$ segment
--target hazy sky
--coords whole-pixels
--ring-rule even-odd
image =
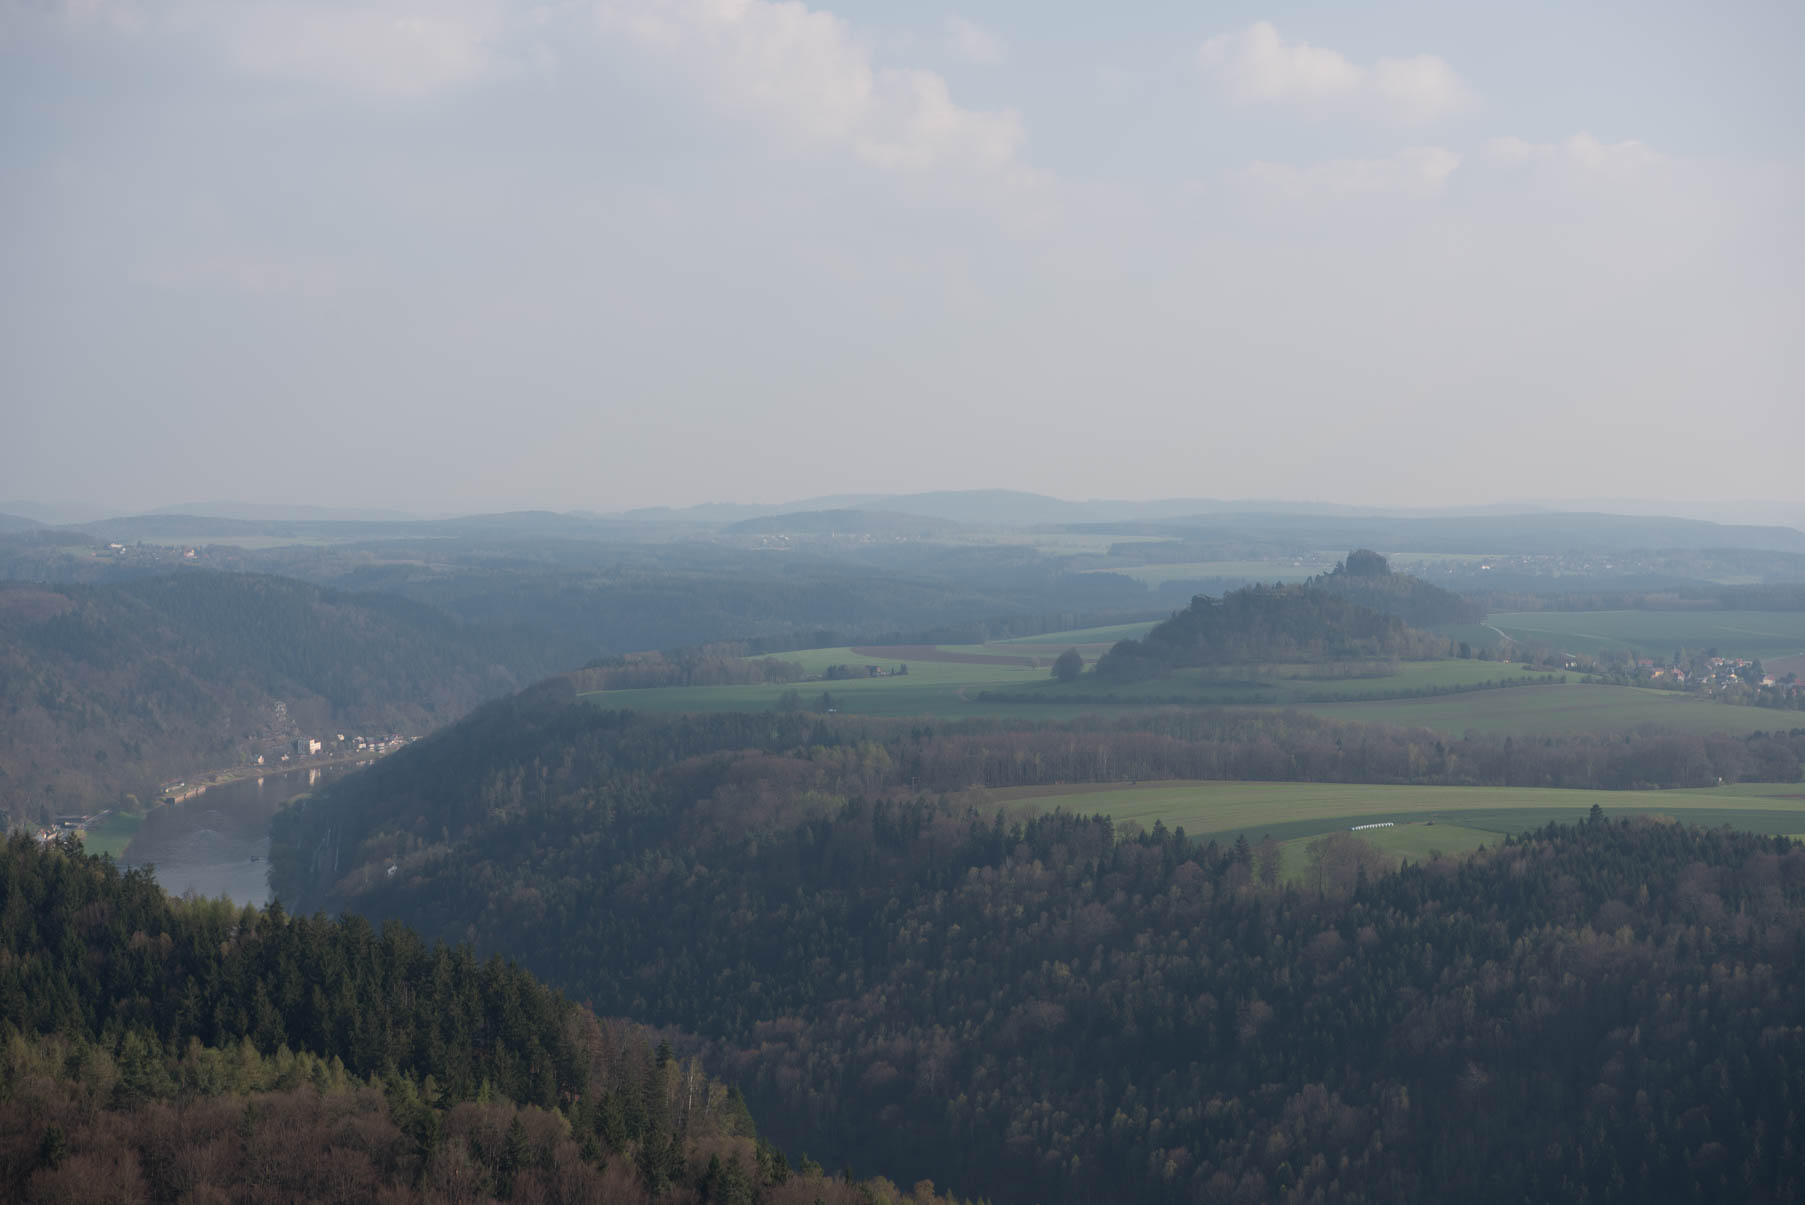
[[[1575,495],[1796,500],[1804,494],[1805,4],[1099,4],[724,0],[0,0],[0,498],[89,499],[124,510],[201,497],[448,510],[769,501],[833,492],[1010,486],[1074,497],[1282,497],[1412,506]]]

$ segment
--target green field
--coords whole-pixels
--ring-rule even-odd
[[[585,697],[603,705],[662,711],[770,710],[787,691],[796,690],[810,706],[826,691],[837,710],[856,714],[966,716],[987,715],[1053,718],[1161,706],[1176,698],[1190,705],[1264,705],[1401,690],[1471,686],[1483,681],[1522,676],[1522,667],[1493,662],[1451,661],[1404,663],[1399,674],[1371,678],[1309,679],[1310,666],[1264,667],[1263,678],[1252,683],[1232,672],[1224,682],[1193,672],[1141,683],[1109,684],[1087,679],[1068,685],[1051,681],[1047,667],[1056,651],[1075,644],[1093,658],[1110,643],[1074,640],[1082,633],[1069,633],[1050,643],[1009,642],[978,646],[945,646],[948,652],[1000,658],[994,662],[924,660],[917,657],[873,657],[845,647],[774,654],[774,658],[799,663],[808,674],[820,674],[831,666],[876,667],[891,671],[906,663],[907,675],[738,686],[670,687],[594,692]],[[1035,657],[1037,665],[1014,665],[1002,658]],[[1414,702],[1454,702],[1459,695]],[[1115,696],[1120,702],[1097,702],[1104,695]],[[998,692],[1017,696],[1013,699],[994,697]]]
[[[1738,734],[1805,725],[1805,715],[1718,703],[1688,695],[1637,688],[1577,684],[1536,686],[1430,698],[1299,705],[1298,709],[1336,719],[1426,728],[1455,735],[1471,732],[1511,736],[1570,731],[1630,731],[1647,724],[1697,734],[1717,733]]]
[[[1303,664],[1228,668],[1220,670],[1178,670],[1165,677],[1130,683],[1099,682],[1088,678],[1062,685],[1045,676],[1022,690],[1025,695],[1051,699],[1063,696],[1113,696],[1123,701],[1183,699],[1188,702],[1222,705],[1295,702],[1303,699],[1348,698],[1431,689],[1474,689],[1484,683],[1550,675],[1550,671],[1534,670],[1508,663],[1453,660],[1399,663],[1397,673],[1352,677],[1321,676],[1328,666]]]
[[[1498,631],[1484,624],[1469,624],[1467,625],[1440,625],[1431,630],[1452,640],[1468,643],[1473,650],[1487,649],[1498,649],[1504,642]]]
[[[1051,555],[1106,555],[1114,545],[1161,542],[1171,537],[1160,535],[1140,535],[1088,532],[1042,532],[1032,531],[967,529],[949,533],[936,541],[952,545],[983,547],[1030,547]]]
[[[116,860],[120,858],[135,834],[142,820],[141,815],[113,810],[98,822],[87,829],[83,838],[83,847],[88,853],[110,855]]]
[[[1007,713],[976,701],[977,691],[1025,684],[1047,679],[1048,671],[1045,667],[939,661],[894,657],[868,657],[843,647],[774,654],[775,659],[799,662],[807,672],[817,674],[834,665],[875,666],[893,671],[900,663],[908,666],[907,676],[736,686],[665,687],[595,692],[583,696],[598,705],[658,711],[766,711],[776,707],[787,692],[794,690],[812,707],[824,691],[833,697],[835,710],[867,715],[904,716],[933,715],[955,717]],[[1037,656],[1031,652],[998,650],[998,656]]]
[[[1805,831],[1805,784],[1745,784],[1713,789],[1623,792],[1524,788],[1389,786],[1328,783],[1193,782],[1144,783],[1106,787],[1024,788],[990,792],[987,798],[1034,810],[1058,808],[1082,814],[1102,814],[1149,828],[1157,821],[1194,837],[1228,843],[1243,835],[1253,844],[1269,836],[1284,845],[1287,875],[1302,865],[1309,840],[1361,824],[1393,822],[1396,828],[1368,830],[1360,835],[1385,853],[1417,860],[1436,850],[1452,856],[1552,822],[1575,822],[1585,819],[1595,803],[1610,816],[1648,815],[1673,821],[1785,835]]]
[[[1805,653],[1805,612],[1709,611],[1522,612],[1494,614],[1487,621],[1516,639],[1551,645],[1563,651],[1589,653],[1634,651],[1651,658],[1666,659],[1677,651],[1702,652],[1715,647],[1722,656],[1765,659]]]
[[[1038,651],[1044,648],[1055,654],[1070,646],[1100,645],[1107,646],[1124,639],[1139,639],[1155,626],[1157,621],[1147,621],[1032,636],[1009,638],[993,641],[984,647],[1003,651],[1020,649]]]
[[[1386,829],[1366,830],[1356,835],[1395,862],[1431,860],[1439,856],[1459,857],[1498,843],[1501,835],[1497,832],[1438,822],[1413,822]],[[1281,876],[1286,882],[1303,883],[1307,881],[1310,868],[1310,845],[1320,836],[1303,836],[1280,842]]]
[[[1092,662],[1117,640],[1141,636],[1153,625],[1147,622],[1007,639],[981,644],[940,646],[939,652],[966,660],[937,660],[927,648],[888,649],[879,657],[842,646],[771,654],[772,658],[796,663],[817,680],[785,684],[660,688],[593,692],[585,696],[598,705],[658,711],[765,711],[793,689],[806,707],[819,707],[825,691],[835,711],[882,716],[996,716],[1064,719],[1093,714],[1127,714],[1174,705],[1288,706],[1335,719],[1425,728],[1455,736],[1471,732],[1516,736],[1569,731],[1627,731],[1650,725],[1687,732],[1739,734],[1805,724],[1805,715],[1722,704],[1673,692],[1572,682],[1481,690],[1480,683],[1520,679],[1534,672],[1514,663],[1454,659],[1403,663],[1397,673],[1379,677],[1312,677],[1323,668],[1297,664],[1211,671],[1183,671],[1152,681],[1116,685],[1085,677],[1070,685],[1051,681],[1047,667],[1062,649],[1075,646]],[[887,676],[826,681],[817,677],[835,665],[882,668]],[[1459,692],[1403,698],[1360,698],[1433,689]],[[892,673],[906,663],[907,675]]]

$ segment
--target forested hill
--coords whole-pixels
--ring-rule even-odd
[[[561,676],[479,708],[468,717],[278,812],[272,831],[272,884],[279,897],[307,910],[367,906],[366,892],[445,859],[489,858],[499,835],[573,811],[607,832],[599,838],[637,850],[788,825],[846,799],[957,795],[969,789],[1181,779],[1620,789],[1703,787],[1744,780],[1797,782],[1805,761],[1805,729],[1740,737],[1645,731],[1629,734],[1572,733],[1526,741],[1475,733],[1454,739],[1423,728],[1383,728],[1296,713],[1218,708],[1178,710],[1119,719],[901,720],[798,712],[671,714],[609,710],[576,701],[569,679]]]
[[[1481,604],[1415,577],[1392,572],[1385,557],[1368,549],[1354,550],[1329,573],[1312,578],[1306,583],[1372,610],[1397,617],[1416,627],[1479,623],[1486,613]]]
[[[1068,814],[1013,821],[945,794],[951,784],[1180,773],[1346,773],[1355,750],[1368,774],[1519,772],[1515,746],[1410,744],[1406,733],[1361,747],[1356,730],[1285,717],[1178,715],[1104,726],[891,723],[770,714],[653,720],[558,702],[549,689],[500,704],[320,793],[278,819],[276,885],[505,951],[600,1011],[708,1035],[783,1144],[1012,1201],[1792,1200],[1805,1190],[1796,1140],[1805,1111],[1805,851],[1785,840],[1610,820],[1534,834],[1467,862],[1437,861],[1394,874],[1350,861],[1317,892],[1280,887],[1263,857]],[[1539,749],[1576,776],[1618,755],[1646,769],[1663,761],[1653,737]],[[1753,741],[1695,745],[1667,764],[1686,775],[1700,758],[1749,756]]]
[[[1364,605],[1318,585],[1254,585],[1218,597],[1197,595],[1188,608],[1155,627],[1141,640],[1121,640],[1100,659],[1094,671],[1100,678],[1131,680],[1157,676],[1173,669],[1199,666],[1369,658],[1422,658],[1447,655],[1449,641],[1409,627],[1401,618]]]
[[[361,919],[298,918],[211,901],[172,901],[144,870],[121,874],[111,862],[15,836],[0,846],[0,1198],[19,1201],[444,1201],[601,1202],[863,1203],[900,1197],[891,1185],[829,1179],[808,1163],[796,1168],[757,1135],[740,1096],[648,1030],[599,1019],[498,958],[478,963],[468,948],[427,944],[399,925],[376,931]]]
[[[567,640],[499,626],[460,622],[428,606],[389,596],[344,594],[281,578],[190,570],[106,586],[0,584],[0,800],[16,822],[54,811],[82,811],[132,793],[144,799],[162,779],[236,764],[283,739],[334,732],[417,733],[456,718],[478,703],[585,660],[584,650]]]

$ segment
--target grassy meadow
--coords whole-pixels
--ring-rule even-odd
[[[1739,734],[1805,725],[1805,714],[1723,704],[1679,693],[1628,687],[1568,683],[1429,698],[1300,704],[1298,709],[1331,718],[1423,728],[1459,735],[1467,731],[1513,736],[1572,731],[1601,732],[1633,730],[1648,725],[1699,734]]]
[[[1009,638],[993,641],[987,647],[1002,650],[1027,649],[1044,649],[1055,655],[1068,647],[1097,647],[1105,649],[1119,640],[1141,638],[1156,625],[1158,621],[1147,621],[1032,636]]]
[[[1310,840],[1357,825],[1392,822],[1396,827],[1362,831],[1359,836],[1393,858],[1423,859],[1436,852],[1455,856],[1551,822],[1570,823],[1585,819],[1594,803],[1611,816],[1646,815],[1675,822],[1736,828],[1778,835],[1805,834],[1805,784],[1744,784],[1712,789],[1615,792],[1533,788],[1402,786],[1321,783],[1187,781],[989,791],[984,797],[1024,810],[1062,809],[1150,827],[1157,821],[1195,837],[1228,843],[1243,835],[1253,844],[1269,836],[1281,843],[1288,877],[1302,872]]]
[[[117,861],[135,836],[143,817],[135,813],[113,810],[86,830],[83,836],[83,847],[88,853],[109,855]]]
[[[1532,676],[1557,678],[1561,675],[1498,662],[1444,660],[1398,663],[1394,672],[1349,677],[1333,676],[1328,666],[1300,664],[1176,671],[1165,677],[1132,683],[1108,683],[1086,678],[1070,684],[1056,683],[1045,675],[1018,691],[1025,699],[1056,700],[1063,696],[1096,698],[1108,696],[1122,703],[1184,701],[1190,703],[1216,705],[1289,704],[1345,698],[1349,700],[1411,691],[1479,689],[1484,684]]]
[[[1634,611],[1596,612],[1521,612],[1493,614],[1486,621],[1518,640],[1548,644],[1564,651],[1585,653],[1630,652],[1657,659],[1669,658],[1677,651],[1701,652],[1714,648],[1723,656],[1765,659],[1805,654],[1805,612],[1767,612],[1712,610],[1690,611]]]
[[[1370,677],[1331,677],[1323,666],[1281,665],[1186,671],[1152,681],[1117,684],[1086,677],[1067,685],[1051,680],[1048,667],[1062,650],[1075,646],[1091,663],[1119,639],[1141,637],[1153,624],[1149,621],[961,645],[809,649],[770,655],[798,663],[813,680],[791,684],[673,687],[593,692],[585,696],[598,705],[660,711],[763,711],[777,707],[788,692],[795,691],[805,707],[818,706],[825,691],[836,711],[883,716],[998,716],[1066,719],[1089,714],[1119,714],[1171,706],[1286,706],[1337,719],[1424,728],[1457,736],[1469,732],[1517,736],[1566,731],[1624,731],[1651,725],[1687,732],[1738,734],[1805,723],[1799,715],[1724,704],[1670,692],[1578,683],[1570,675],[1545,684],[1482,690],[1483,684],[1544,675],[1512,663],[1452,659],[1399,663],[1392,672]],[[824,681],[818,677],[834,666],[881,669],[886,676]],[[1373,698],[1430,690],[1450,692],[1412,697]]]

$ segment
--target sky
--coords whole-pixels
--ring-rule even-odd
[[[1550,497],[1805,499],[1805,221],[1805,7],[1795,3],[1086,4],[977,0],[951,7],[858,0],[0,0],[0,495],[132,511],[199,497],[445,512],[625,507],[966,488],[1017,488],[1076,498],[1287,498],[1385,506],[1456,506]]]

